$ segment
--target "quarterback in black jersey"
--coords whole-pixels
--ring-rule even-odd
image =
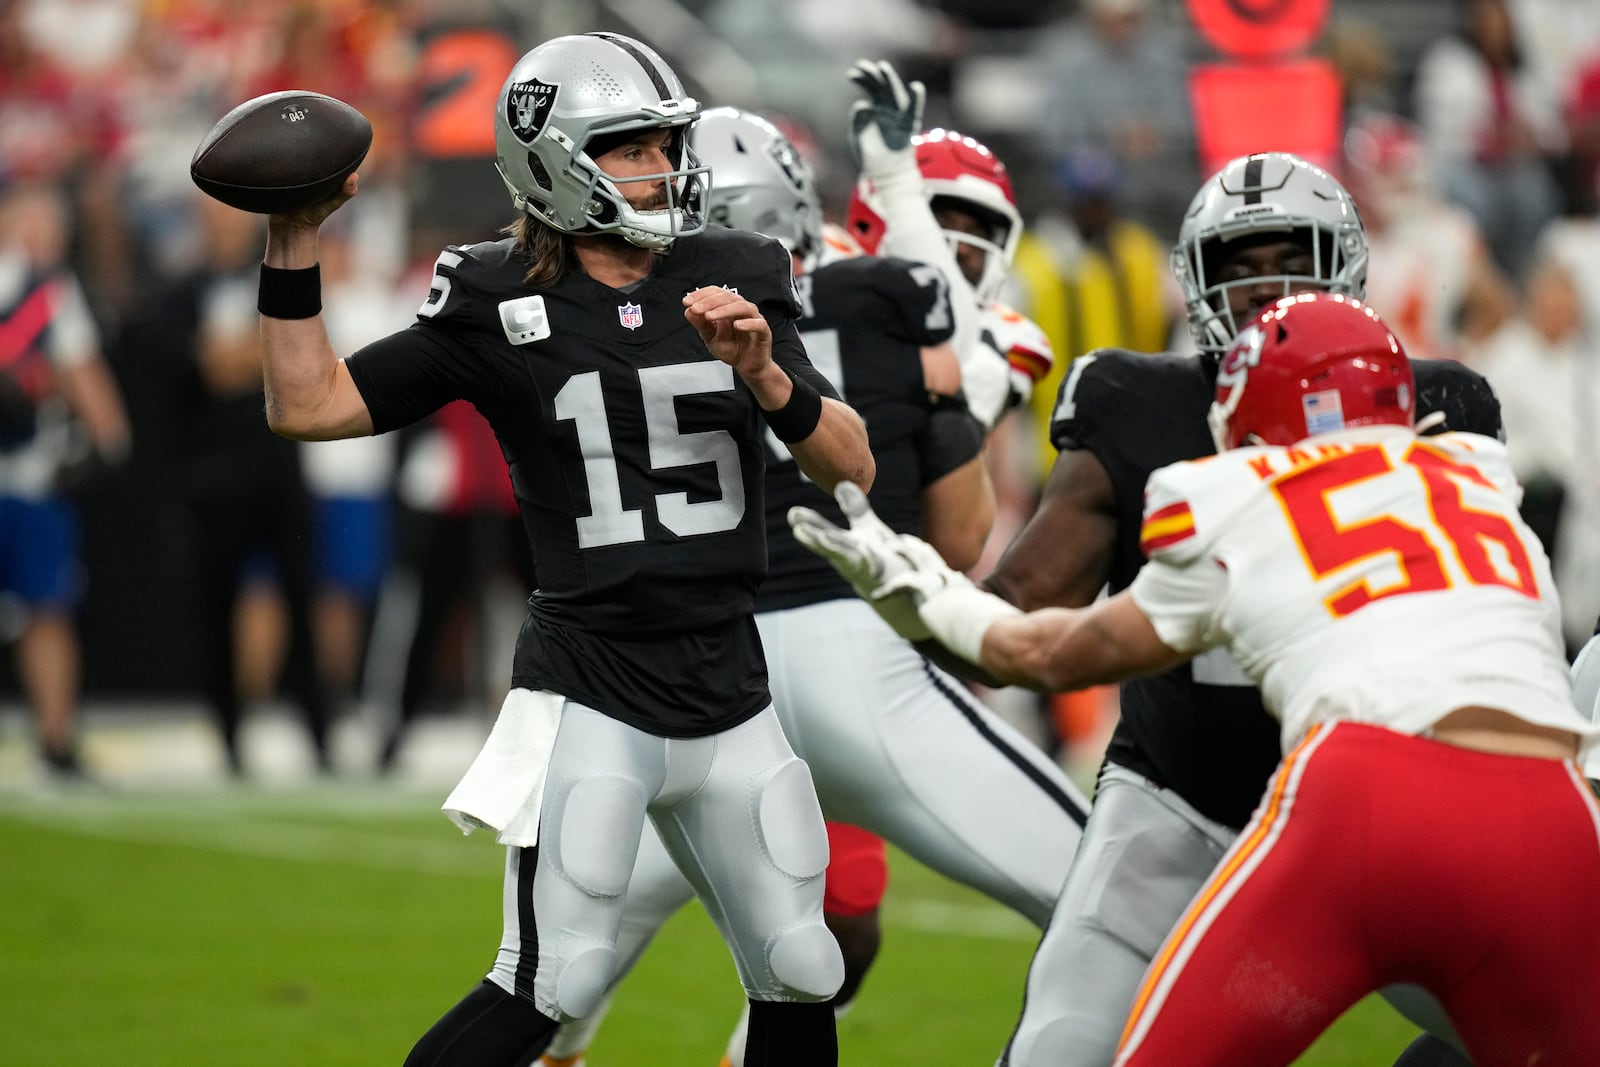
[[[460,398],[472,402],[495,430],[532,547],[538,585],[516,648],[510,693],[484,748],[444,806],[462,828],[491,827],[507,847],[503,938],[490,975],[419,1040],[406,1062],[413,1067],[529,1064],[561,1023],[592,1011],[612,979],[626,883],[647,816],[726,937],[751,1002],[752,1063],[826,1065],[838,1059],[830,999],[843,979],[840,953],[820,914],[827,839],[809,772],[787,743],[772,707],[752,606],[766,563],[763,505],[764,435],[771,430],[816,484],[872,483],[874,465],[862,422],[807,360],[795,326],[798,311],[784,247],[755,234],[703,229],[704,174],[686,140],[701,110],[657,54],[633,38],[601,33],[554,38],[523,56],[503,84],[496,114],[497,164],[520,214],[505,240],[445,250],[415,325],[339,361],[320,322],[315,265],[319,224],[356,190],[354,177],[328,202],[271,218],[260,296],[269,423],[286,437],[324,439],[391,431]]]
[[[785,516],[798,505],[841,517],[831,496],[803,475],[780,440],[769,440],[766,501],[770,566],[755,605],[778,715],[796,751],[809,765],[825,815],[859,830],[831,828],[828,923],[844,951],[847,976],[834,1005],[847,1006],[876,952],[882,879],[860,877],[852,862],[862,830],[879,835],[929,867],[1000,902],[1041,928],[1048,919],[1087,814],[1088,800],[1035,745],[892,631],[827,562],[796,543]],[[995,502],[982,451],[985,429],[958,398],[932,395],[946,365],[955,365],[953,295],[943,271],[928,263],[860,254],[843,234],[824,240],[820,203],[809,169],[782,132],[761,117],[727,107],[707,110],[691,136],[697,155],[712,167],[711,220],[775,236],[794,252],[806,352],[865,420],[876,464],[872,504],[890,527],[925,537],[951,566],[964,569],[976,564],[989,533]],[[630,884],[619,953],[629,961],[693,893],[689,885],[647,833]],[[561,1067],[580,1064],[598,1023],[594,1014],[562,1029],[541,1063]],[[742,1027],[730,1041],[725,1062],[733,1067],[751,1063]],[[922,193],[916,204],[933,221]]]
[[[1284,294],[1327,289],[1359,298],[1364,294],[1367,242],[1354,203],[1333,176],[1289,153],[1262,153],[1233,160],[1203,186],[1190,205],[1171,262],[1185,294],[1198,357],[1100,351],[1078,357],[1063,380],[1050,430],[1060,452],[1037,512],[981,585],[1023,609],[1086,606],[1105,588],[1123,590],[1145,561],[1139,543],[1145,481],[1152,469],[1215,451],[1205,417],[1215,394],[1216,360],[1240,325]],[[1083,842],[1032,966],[1023,1013],[1002,1062],[1012,1067],[1108,1067],[1146,964],[1252,812],[1280,755],[1277,726],[1236,664],[1225,653],[1210,653],[1172,671],[1121,686],[1121,717],[1108,749]],[[1419,423],[1500,436],[1498,403],[1484,378],[1458,364],[1420,361],[1415,366]],[[1435,1033],[1457,1040],[1435,1003],[1412,1003],[1409,988],[1385,993]],[[1434,1047],[1434,1063],[1456,1062],[1447,1048]]]

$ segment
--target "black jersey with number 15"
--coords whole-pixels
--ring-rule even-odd
[[[1171,671],[1122,684],[1120,718],[1107,752],[1108,758],[1178,792],[1202,814],[1236,829],[1248,821],[1281,755],[1278,723],[1267,713],[1256,690],[1224,649],[1215,649]],[[1051,421],[1051,439],[1059,450],[1089,449],[1106,469],[1114,489],[1117,532],[1109,583],[1113,593],[1127,587],[1145,560],[1139,545],[1145,483],[1151,472],[1168,464],[1215,453],[1205,416],[1215,396],[1214,382],[1197,357],[1142,354],[1108,348],[1078,357],[1064,378]],[[1501,432],[1499,404],[1486,379],[1458,363],[1413,359],[1418,417],[1442,411],[1446,428],[1496,436]]]
[[[726,286],[755,303],[772,325],[774,359],[828,396],[838,395],[806,360],[794,323],[798,313],[787,251],[768,238],[718,228],[677,242],[649,276],[624,292],[571,269],[557,284],[534,291],[522,282],[527,266],[509,240],[447,249],[438,259],[430,294],[413,326],[350,357],[349,366],[379,432],[412,422],[453,399],[466,398],[487,418],[504,453],[533,553],[538,584],[519,646],[512,682],[555,689],[659,734],[708,733],[761,709],[766,678],[750,615],[767,556],[763,517],[764,425],[753,395],[728,365],[713,357],[684,316],[683,295],[702,286]]]

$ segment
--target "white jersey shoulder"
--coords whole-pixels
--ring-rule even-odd
[[[1518,494],[1504,446],[1492,439],[1461,433],[1420,439],[1404,429],[1381,427],[1320,436],[1294,447],[1254,447],[1162,469],[1149,478],[1142,543],[1151,563],[1136,577],[1132,594],[1166,643],[1185,652],[1226,643],[1283,724],[1283,741],[1290,746],[1316,722],[1349,719],[1420,734],[1457,706],[1495,706],[1532,722],[1595,733],[1574,707],[1549,564],[1537,539],[1517,513]]]
[[[1006,305],[996,301],[981,305],[979,309],[977,350],[986,355],[991,352],[1003,359],[1008,387],[1007,408],[1029,401],[1034,384],[1048,376],[1054,365],[1053,348],[1044,330],[1030,319]]]

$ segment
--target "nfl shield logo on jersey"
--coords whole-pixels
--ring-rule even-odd
[[[642,307],[637,304],[626,304],[618,307],[620,324],[629,330],[635,330],[641,327],[643,322]]]

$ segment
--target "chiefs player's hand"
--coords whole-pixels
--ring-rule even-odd
[[[916,80],[906,84],[888,61],[859,60],[851,70],[850,79],[865,95],[865,99],[855,102],[851,112],[851,152],[866,177],[877,179],[897,173],[908,163],[915,165],[910,143],[912,137],[920,131],[926,94],[924,85]]]
[[[797,541],[829,562],[902,638],[913,641],[925,640],[930,634],[918,616],[917,605],[909,594],[893,593],[880,598],[874,592],[887,581],[898,576],[907,565],[899,551],[900,537],[873,512],[864,492],[854,483],[845,481],[833,493],[850,526],[842,528],[811,508],[795,507],[788,512],[788,522]]]
[[[718,359],[730,365],[738,373],[744,376],[758,375],[772,364],[772,339],[770,325],[753,303],[731,290],[718,286],[708,286],[692,291],[683,298],[686,319],[695,327],[709,351]]]
[[[871,593],[869,601],[874,604],[897,604],[901,610],[908,606],[917,616],[916,632],[923,633],[968,662],[983,666],[982,649],[984,636],[991,624],[1001,619],[1021,617],[1020,609],[976,586],[967,576],[950,568],[931,545],[909,534],[897,535],[891,550],[896,562],[887,569],[893,572]],[[897,632],[906,633],[910,628],[896,625]],[[882,608],[879,615],[889,618]]]

